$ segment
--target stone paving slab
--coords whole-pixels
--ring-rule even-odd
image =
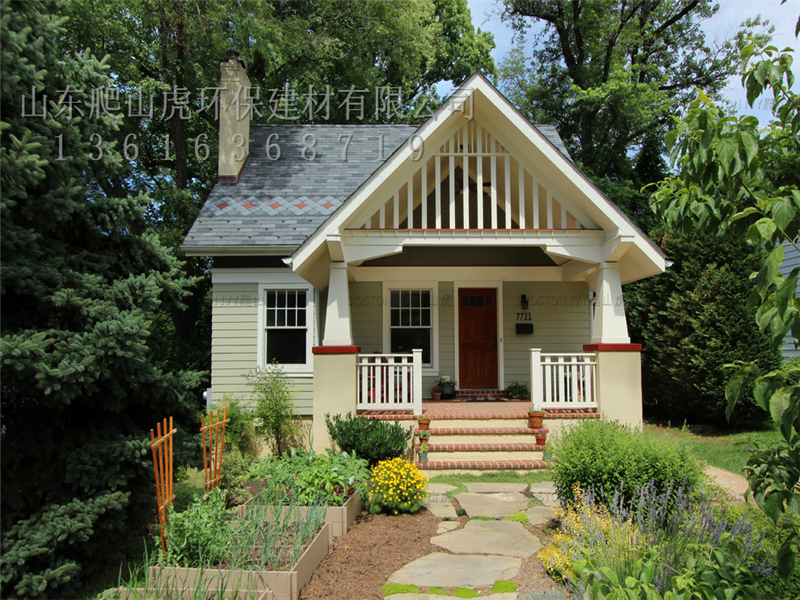
[[[436,516],[441,518],[448,517],[455,519],[457,515],[450,499],[442,500],[430,499],[423,501],[423,506]]]
[[[452,531],[459,528],[459,522],[453,521],[443,521],[438,525],[437,534],[440,535]]]
[[[511,579],[519,573],[522,562],[521,558],[492,555],[454,555],[441,552],[435,552],[417,559],[401,568],[390,576],[388,581],[393,583],[412,584],[423,587],[490,587],[495,581]]]
[[[536,506],[525,511],[530,523],[534,525],[538,525],[543,524],[555,518],[552,509],[548,506]]]
[[[547,493],[556,493],[556,488],[554,482],[550,481],[541,482],[530,484],[530,490],[534,495],[538,492]]]
[[[521,523],[512,521],[469,521],[462,529],[431,538],[431,543],[457,554],[488,554],[528,558],[540,549],[540,543],[538,539],[525,529]]]
[[[427,487],[428,492],[432,495],[443,495],[447,493],[456,489],[457,487],[449,484],[439,483],[429,483]]]
[[[514,483],[496,483],[473,482],[464,484],[469,493],[504,493],[523,492],[529,485],[522,483],[518,484]]]
[[[469,516],[503,517],[509,516],[518,511],[524,511],[528,509],[528,499],[518,492],[511,493],[463,493],[456,495],[456,499]]]

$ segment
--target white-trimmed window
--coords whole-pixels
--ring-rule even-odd
[[[391,353],[411,353],[413,349],[422,349],[422,361],[424,365],[429,367],[433,365],[434,325],[433,290],[419,289],[390,290],[389,315],[389,349]]]
[[[285,367],[287,371],[300,370],[307,370],[311,368],[311,349],[313,345],[314,315],[313,289],[303,286],[261,286],[259,323],[261,335],[259,342],[259,362],[261,366],[277,363]]]

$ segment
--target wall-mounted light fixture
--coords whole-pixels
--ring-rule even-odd
[[[520,301],[521,309],[523,310],[527,310],[529,306],[529,303],[526,295],[522,293]]]

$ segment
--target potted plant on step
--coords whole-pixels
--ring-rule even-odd
[[[442,399],[451,399],[455,398],[455,392],[457,384],[456,380],[450,379],[447,375],[436,382],[440,386],[442,394]]]
[[[534,403],[532,407],[528,412],[528,424],[529,428],[534,429],[541,429],[543,425],[544,412],[541,407]]]
[[[437,401],[441,400],[442,392],[442,387],[440,383],[441,380],[438,380],[432,387],[432,391],[431,393],[433,401]]]
[[[418,426],[421,431],[425,431],[429,430],[431,419],[427,417],[420,416],[417,420]]]
[[[547,441],[544,447],[543,452],[543,459],[548,462],[552,461],[553,455],[553,448],[552,441]]]
[[[539,446],[545,446],[546,442],[546,430],[542,429],[541,429],[537,431],[535,435],[536,443]]]
[[[418,452],[418,459],[420,463],[426,463],[428,459],[428,447],[430,436],[430,431],[419,431],[418,435],[420,442],[420,448]]]

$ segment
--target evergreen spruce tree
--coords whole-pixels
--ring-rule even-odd
[[[91,566],[98,565],[156,506],[148,432],[163,417],[173,415],[182,430],[194,433],[199,372],[168,372],[153,354],[160,343],[152,325],[157,312],[179,306],[191,281],[180,277],[179,263],[142,225],[148,199],[144,195],[115,197],[104,193],[96,182],[115,175],[122,163],[118,148],[110,146],[117,119],[91,111],[91,91],[110,84],[104,65],[88,53],[72,56],[61,47],[64,2],[9,2],[1,3],[2,81],[0,140],[2,230],[0,276],[2,311],[0,318],[2,417],[2,567],[0,596],[7,597],[67,597]]]
[[[626,286],[624,291],[631,338],[642,343],[643,401],[646,416],[669,420],[676,426],[684,422],[726,425],[725,409],[727,405],[724,388],[734,371],[723,366],[738,360],[755,361],[767,372],[780,364],[780,353],[770,346],[768,337],[758,329],[755,319],[756,308],[747,305],[751,289],[750,274],[760,266],[766,253],[762,247],[718,236],[670,231],[658,236],[662,248],[673,264],[664,274]],[[753,420],[763,421],[768,415],[752,401],[740,403],[732,423],[746,423]]]

